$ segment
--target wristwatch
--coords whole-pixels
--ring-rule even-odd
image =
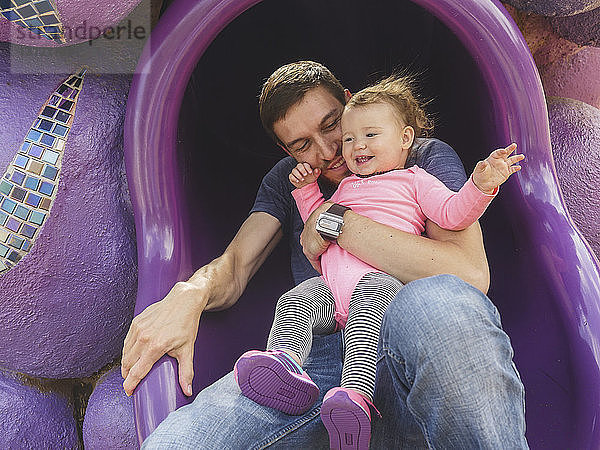
[[[318,216],[316,223],[316,231],[325,239],[335,241],[339,236],[341,234],[344,223],[343,216],[346,210],[350,210],[351,208],[338,204],[333,204],[329,209]]]

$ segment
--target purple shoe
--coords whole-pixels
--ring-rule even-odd
[[[368,400],[354,390],[337,387],[328,391],[324,398],[321,410],[321,419],[328,432],[330,441],[330,448],[336,450],[368,450],[371,434],[371,417]],[[379,414],[374,406],[374,410]]]
[[[244,395],[259,404],[270,407],[291,415],[300,415],[307,411],[316,401],[320,392],[317,386],[303,369],[286,353],[278,350],[260,351],[253,350],[245,353],[236,361],[234,368],[234,377]]]

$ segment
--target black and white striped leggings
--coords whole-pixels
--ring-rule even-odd
[[[369,396],[371,401],[374,393],[378,338],[383,315],[387,307],[402,287],[402,283],[386,273],[371,272],[362,277],[351,295],[348,318],[345,328],[345,337],[344,364],[342,374],[341,387],[357,390]],[[315,277],[301,283],[281,296],[277,304],[274,322],[269,337],[267,348],[294,352],[303,364],[310,352],[313,334],[329,334],[335,332],[336,324],[334,317],[335,302],[332,292],[321,277]]]

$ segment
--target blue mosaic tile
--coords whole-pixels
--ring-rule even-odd
[[[44,25],[42,21],[39,18],[35,17],[34,18],[28,19],[25,20],[25,23],[30,27],[31,27],[37,31],[37,27],[43,26]]]
[[[13,185],[10,183],[4,180],[3,180],[1,181],[0,182],[0,192],[1,192],[6,195],[9,195]]]
[[[38,145],[36,145],[34,144],[31,149],[30,149],[28,154],[39,159],[41,156],[44,150],[44,148]]]
[[[60,28],[56,26],[44,26],[43,28],[46,33],[51,34],[59,33],[60,32]]]
[[[27,220],[29,214],[31,210],[21,205],[18,205],[15,210],[14,213],[15,216],[23,220]]]
[[[28,176],[25,181],[24,186],[25,187],[32,190],[37,190],[39,183],[40,180],[34,177],[30,176]]]
[[[57,135],[63,137],[67,134],[68,130],[68,128],[57,123],[52,132]]]
[[[66,111],[70,111],[74,103],[75,102],[73,102],[69,100],[63,100],[59,105],[58,107],[63,110]]]
[[[46,106],[43,110],[41,114],[42,115],[51,118],[53,117],[57,110],[55,108],[48,106]]]
[[[1,211],[0,212],[0,225],[4,225],[8,217],[8,216],[5,212]]]
[[[56,115],[56,120],[66,124],[71,116],[71,115],[63,111],[59,111]]]
[[[10,0],[0,0],[0,9],[2,9],[2,10],[10,8],[12,6],[10,2]]]
[[[50,183],[46,182],[42,182],[40,187],[38,191],[46,195],[51,196],[53,192],[54,188],[54,185]]]
[[[48,12],[53,11],[52,5],[46,0],[44,1],[39,1],[34,3],[34,5],[38,12],[41,14]]]
[[[12,235],[8,241],[9,245],[15,248],[20,249],[24,242],[24,239],[18,236],[14,235]]]
[[[44,25],[48,26],[49,25],[55,25],[55,26],[60,24],[60,20],[53,14],[45,14],[47,15],[40,16],[40,20],[42,21]],[[58,32],[57,30],[57,33],[61,32],[60,31],[60,27]]]
[[[42,133],[36,130],[30,130],[26,138],[34,142],[37,142],[40,137],[41,137]]]
[[[11,200],[7,198],[5,198],[0,208],[9,214],[12,214],[16,206],[16,203]]]
[[[12,217],[9,217],[9,218],[5,225],[6,228],[14,232],[18,232],[20,227],[21,227],[22,222],[19,221]]]
[[[45,131],[50,131],[52,128],[54,124],[53,122],[45,119],[43,119],[35,126],[38,128]]]
[[[15,200],[22,202],[25,197],[27,193],[27,191],[23,189],[16,186],[15,186],[12,191],[10,197]]]
[[[20,233],[24,236],[28,237],[29,238],[33,238],[34,235],[37,230],[38,229],[27,224],[23,224],[22,228]]]
[[[41,159],[46,162],[50,163],[51,164],[56,164],[57,161],[59,157],[59,153],[46,149]]]
[[[46,166],[43,171],[42,176],[49,179],[54,180],[55,180],[57,175],[58,171],[57,169],[51,166]]]
[[[34,8],[28,5],[26,5],[16,10],[16,11],[21,17],[26,18],[33,16],[35,16],[37,13]]]
[[[41,139],[41,143],[49,147],[52,147],[54,144],[56,138],[52,136],[44,133]]]
[[[25,203],[31,206],[36,207],[40,204],[41,198],[41,197],[35,194],[31,193],[29,193],[26,198]]]
[[[16,264],[17,263],[19,262],[22,257],[21,256],[19,253],[13,250],[10,253],[7,257],[8,260]],[[20,248],[20,246],[18,247],[15,246],[15,248]]]
[[[15,163],[14,163],[16,166],[24,169],[26,167],[29,160],[30,159],[26,157],[21,155],[17,155],[17,156],[15,159]]]
[[[32,245],[32,242],[25,240],[22,246],[22,250],[27,252],[31,249]]]
[[[31,215],[29,219],[29,222],[39,225],[42,225],[46,216],[47,215],[43,213],[38,211],[32,211]]]
[[[20,16],[13,11],[9,10],[10,11],[4,11],[3,10],[2,15],[10,21],[14,21],[21,18],[20,17]]]
[[[25,179],[25,174],[21,172],[17,171],[15,171],[12,176],[10,180],[19,185],[21,185]]]
[[[0,257],[5,257],[7,254],[9,250],[9,248],[2,244],[0,244]]]
[[[30,142],[26,141],[22,144],[20,152],[21,151],[23,153],[27,153],[27,150],[31,144]]]

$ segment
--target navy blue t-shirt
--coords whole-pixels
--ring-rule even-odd
[[[293,158],[288,156],[277,163],[264,177],[258,191],[254,205],[250,213],[255,212],[266,212],[279,220],[283,227],[284,239],[288,239],[291,251],[291,266],[294,282],[298,284],[307,279],[319,275],[304,256],[299,240],[304,225],[291,193],[294,188],[288,178],[291,171],[297,163]],[[417,139],[410,157],[406,162],[405,167],[417,165],[436,177],[453,191],[458,191],[466,181],[467,177],[462,162],[454,150],[447,144],[437,139]],[[336,188],[326,181],[318,180],[321,191],[326,199],[332,195]]]

